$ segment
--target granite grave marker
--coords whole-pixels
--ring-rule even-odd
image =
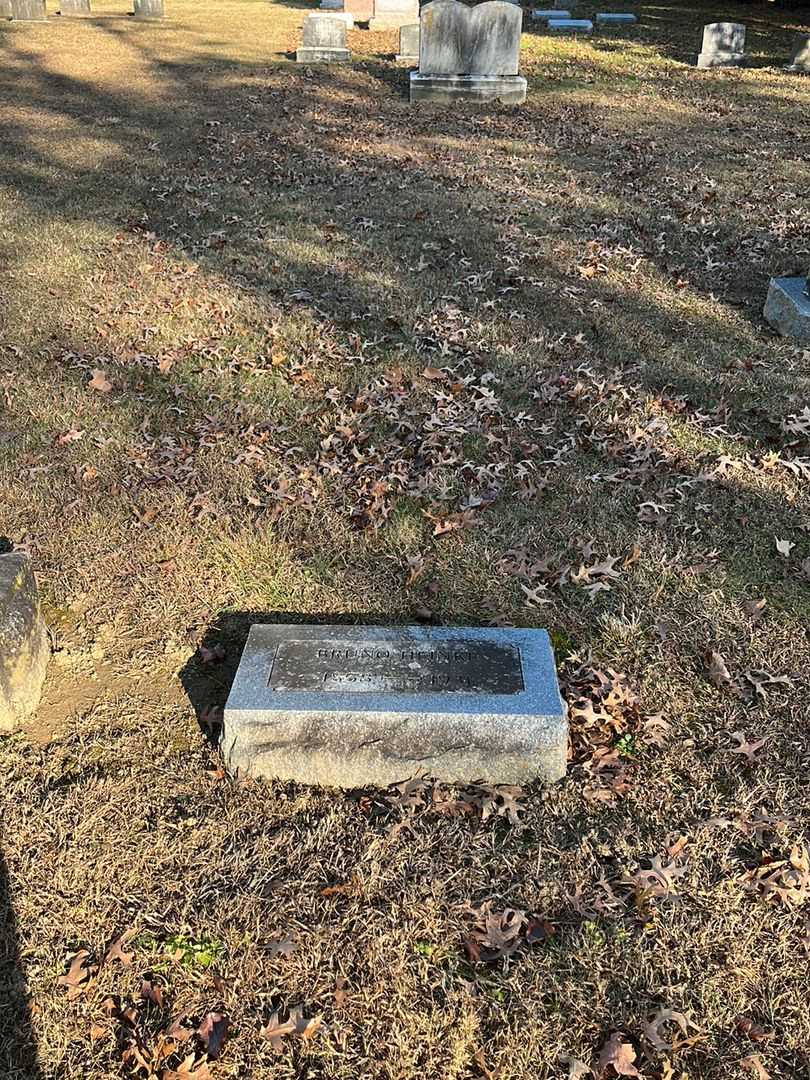
[[[33,714],[38,705],[50,652],[47,633],[40,609],[36,583],[28,556],[21,553],[0,554],[0,733],[12,731]]]
[[[525,100],[527,81],[518,74],[520,39],[522,27],[522,9],[504,0],[489,0],[472,8],[456,0],[434,0],[421,9],[419,70],[410,74],[410,102],[435,101],[447,103],[459,100],[492,101],[519,103]]]
[[[555,18],[548,21],[547,25],[550,32],[555,33],[591,34],[593,31],[593,22],[585,19],[563,19]]]
[[[419,21],[419,0],[375,0],[373,14],[369,22],[369,28],[373,30],[397,28]]]
[[[45,0],[11,0],[11,18],[16,21],[47,21]]]
[[[795,37],[787,70],[793,72],[810,73],[810,35],[806,34],[799,34]]]
[[[542,630],[510,629],[278,625],[254,625],[251,630],[225,709],[222,746],[227,767],[245,774],[337,787],[385,786],[420,773],[451,781],[527,782],[536,779],[552,782],[565,774],[567,726],[548,635]]]
[[[60,0],[60,15],[68,17],[86,17],[91,15],[91,0]]]
[[[742,24],[725,22],[704,25],[701,51],[696,62],[698,68],[727,67],[741,66],[745,58],[744,53],[746,29]]]
[[[420,31],[419,22],[400,28],[399,43],[399,51],[396,55],[395,59],[399,62],[406,62],[414,66],[418,65],[419,59],[419,41]]]
[[[349,61],[351,56],[347,43],[345,22],[331,13],[309,13],[304,21],[302,45],[296,50],[296,61],[300,63],[305,62],[321,62],[332,63]]]
[[[783,277],[771,279],[763,313],[766,320],[783,336],[791,338],[803,343],[810,343],[810,273],[807,277]]]
[[[161,19],[165,17],[164,0],[134,0],[134,9],[133,13],[135,18],[140,20]]]

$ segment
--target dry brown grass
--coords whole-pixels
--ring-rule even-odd
[[[558,1078],[567,1054],[593,1065],[611,1033],[622,1032],[647,1080],[746,1077],[752,1053],[773,1078],[808,1077],[807,924],[801,849],[808,841],[808,428],[786,421],[809,405],[808,353],[774,337],[760,317],[768,276],[808,265],[806,129],[810,83],[778,69],[800,19],[758,4],[712,10],[639,5],[639,31],[584,43],[524,37],[530,97],[523,109],[410,109],[392,36],[354,32],[351,68],[302,70],[284,61],[307,6],[173,2],[166,25],[141,27],[112,10],[87,22],[1,27],[0,532],[34,556],[56,652],[37,726],[0,744],[3,849],[11,908],[0,950],[0,1076],[120,1077],[127,1030],[104,1010],[105,995],[138,1002],[144,974],[163,987],[164,1006],[141,1007],[144,1044],[151,1047],[170,1016],[225,1011],[234,1025],[213,1077]],[[550,628],[576,717],[573,767],[565,783],[523,795],[522,823],[418,807],[411,820],[381,797],[226,779],[194,715],[222,705],[250,618],[285,616],[518,623]],[[551,922],[554,935],[488,964],[472,962],[464,947],[485,901]],[[689,68],[704,20],[736,14],[747,23],[755,70],[704,74]],[[80,947],[97,960],[129,928],[132,965],[104,964],[91,990],[70,999],[59,979]],[[277,1055],[259,1028],[297,1006],[325,1025],[311,1040],[289,1034]],[[590,669],[621,671],[637,701],[612,700],[602,719]],[[663,1007],[689,1018],[661,1029],[663,1049],[644,1027]],[[225,663],[204,665],[198,645],[223,643]],[[749,763],[732,733],[765,742]],[[611,556],[618,578],[581,571]],[[767,598],[758,621],[743,604]],[[112,389],[87,388],[98,370]],[[435,536],[440,520],[464,526]],[[760,670],[790,682],[763,685]],[[775,537],[797,545],[782,558]]]

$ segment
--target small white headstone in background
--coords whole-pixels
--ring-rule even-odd
[[[296,61],[300,63],[307,62],[347,62],[352,58],[347,45],[345,21],[334,13],[323,12],[321,13],[310,13],[304,20],[302,45],[296,50]]]

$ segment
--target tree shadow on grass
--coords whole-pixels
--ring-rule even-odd
[[[0,1026],[2,1030],[0,1037],[0,1075],[5,1080],[39,1080],[41,1075],[29,1008],[27,987],[19,954],[17,930],[5,860],[0,850]]]

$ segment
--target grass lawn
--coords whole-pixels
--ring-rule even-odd
[[[810,351],[775,336],[760,317],[769,276],[810,268],[810,78],[783,73],[793,31],[810,32],[808,17],[764,5],[631,4],[642,24],[584,42],[523,35],[529,101],[519,109],[410,107],[394,33],[350,32],[353,64],[329,69],[290,63],[308,3],[168,0],[164,24],[127,20],[125,0],[98,1],[92,18],[0,27],[0,537],[33,555],[54,650],[42,708],[29,730],[0,740],[0,1074],[4,1079],[203,1076],[325,1080],[513,1080],[622,1075],[658,1080],[810,1077],[807,967],[810,948],[810,677]],[[248,625],[257,619],[543,625],[551,631],[572,720],[571,768],[563,783],[519,794],[415,784],[401,791],[348,793],[228,778],[212,742]],[[703,24],[717,17],[747,23],[751,69],[701,73],[693,67]]]

